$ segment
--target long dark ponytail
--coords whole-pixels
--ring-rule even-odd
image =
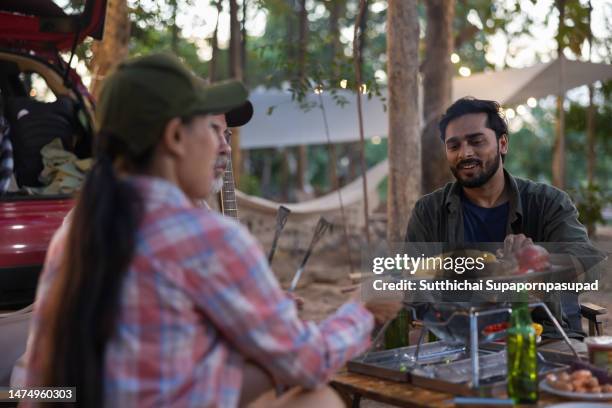
[[[113,163],[119,160],[135,169],[145,167],[151,159],[151,149],[136,157],[129,155],[127,147],[110,134],[97,136],[96,161],[85,181],[74,210],[58,277],[52,285],[49,295],[51,306],[43,311],[46,325],[41,339],[45,360],[42,367],[41,386],[76,386],[77,405],[85,407],[101,407],[104,403],[104,359],[106,344],[113,334],[119,309],[119,297],[125,275],[134,253],[137,230],[144,212],[142,199],[132,185],[119,177]]]

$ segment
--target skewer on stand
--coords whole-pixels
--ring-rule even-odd
[[[283,229],[287,221],[288,215],[292,212],[286,207],[281,205],[278,210],[276,219],[275,232],[274,237],[270,251],[268,257],[268,261],[271,266],[277,246],[278,240]]]
[[[316,227],[309,247],[302,262],[296,272],[292,280],[289,290],[289,292],[293,292],[296,288],[299,280],[304,270],[306,264],[316,244],[327,230],[333,225],[323,217],[321,217],[318,222]]]

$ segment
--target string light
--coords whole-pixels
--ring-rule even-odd
[[[510,108],[506,110],[506,117],[509,119],[513,119],[516,115],[515,111],[511,108]]]
[[[371,140],[372,144],[377,145],[379,145],[381,142],[381,137],[379,136],[373,136]]]
[[[346,79],[342,79],[340,82],[340,87],[344,89],[346,89],[348,82]]]
[[[527,110],[524,105],[518,105],[516,109],[516,113],[519,115],[525,115],[527,112]]]
[[[535,108],[537,106],[537,102],[536,98],[532,97],[529,97],[527,101],[527,105],[531,108]]]
[[[452,63],[456,63],[460,62],[460,56],[456,53],[452,53],[450,58]]]
[[[464,77],[468,77],[471,75],[471,71],[470,68],[463,66],[459,68],[459,74]]]

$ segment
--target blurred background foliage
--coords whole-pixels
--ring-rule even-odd
[[[346,79],[348,88],[355,88],[355,72],[352,59],[352,34],[358,7],[358,0],[308,0],[304,2],[307,12],[306,44],[303,76],[297,75],[296,55],[300,41],[298,30],[300,0],[233,0],[239,9],[239,17],[244,25],[245,10],[248,19],[259,13],[265,13],[265,27],[257,36],[244,29],[244,80],[250,88],[263,87],[290,88],[298,100],[318,86],[333,91],[341,88],[340,78]],[[538,35],[534,28],[537,24],[556,24],[558,17],[557,2],[551,2],[544,22],[535,22],[531,14],[523,12],[528,0],[457,0],[454,11],[455,53],[461,62],[454,67],[468,67],[472,73],[512,66],[524,46],[511,43],[516,39],[534,38]],[[213,44],[214,38],[197,38],[186,35],[181,18],[185,13],[197,16],[191,22],[213,27],[219,22],[203,19],[196,10],[206,1],[222,13],[228,13],[230,0],[166,0],[154,1],[128,0],[131,31],[129,54],[135,55],[162,50],[172,50],[181,57],[202,77],[210,78],[210,57],[201,51]],[[586,112],[588,103],[584,89],[566,100],[566,133],[567,185],[577,202],[595,200],[603,209],[612,186],[612,81],[595,86],[596,114],[595,122],[596,150],[596,169],[592,185],[586,186]],[[514,175],[550,183],[555,110],[553,97],[543,100],[519,121],[512,124],[506,167]],[[293,148],[250,150],[246,156],[239,188],[247,193],[277,200],[295,200],[297,157]],[[365,19],[362,69],[369,96],[382,98],[380,91],[386,84],[386,1],[369,0]],[[567,49],[566,54],[584,60],[584,45],[590,22],[588,0],[566,0],[565,23],[556,36]],[[307,165],[305,177],[312,197],[328,193],[337,185],[330,175],[330,151],[328,146],[307,146]],[[335,145],[337,181],[341,187],[359,176],[359,146],[355,142]],[[220,41],[215,60],[215,81],[230,77],[230,61],[227,41]],[[366,143],[365,156],[369,167],[387,158],[387,141],[384,137],[375,143],[371,140]],[[593,38],[593,46],[600,61],[611,63],[612,38]],[[505,38],[508,44],[501,62],[492,63],[486,56],[496,36]],[[555,59],[554,50],[547,53],[537,50],[533,63]],[[424,3],[418,2],[422,39],[427,23]],[[86,61],[91,55],[86,44],[79,49],[79,56]],[[382,200],[386,199],[386,181],[379,186]],[[612,32],[612,19],[607,20],[608,33]],[[72,0],[77,7],[81,0]]]

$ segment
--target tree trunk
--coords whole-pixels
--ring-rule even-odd
[[[237,0],[229,0],[230,7],[230,76],[235,79],[242,80],[243,76],[241,57],[241,37],[240,26],[238,18],[238,7]],[[234,128],[232,132],[231,146],[232,150],[231,157],[233,165],[233,172],[236,185],[239,185],[244,163],[243,162],[240,147],[240,132],[238,128]]]
[[[130,35],[130,25],[127,2],[126,0],[109,0],[107,5],[104,36],[102,41],[94,41],[92,48],[93,57],[89,67],[92,74],[92,79],[90,87],[93,96],[97,99],[100,91],[100,84],[112,68],[128,56],[128,46]]]
[[[217,78],[217,65],[219,56],[218,37],[218,31],[220,15],[222,11],[222,0],[218,0],[216,4],[217,10],[217,16],[216,20],[215,27],[211,41],[212,55],[211,60],[209,64],[209,73],[208,77],[210,82],[215,82]]]
[[[247,62],[247,57],[246,53],[247,45],[246,18],[247,20],[247,0],[243,0],[242,5],[241,35],[240,49],[241,59],[242,80],[246,83],[247,81],[247,75],[246,77],[247,70],[246,66]]]
[[[552,182],[554,186],[564,190],[565,186],[565,113],[563,104],[565,95],[564,89],[565,75],[564,53],[563,55],[564,46],[562,36],[565,30],[565,6],[566,0],[556,0],[556,4],[559,10],[559,24],[557,38],[557,47],[559,66],[559,91],[557,99],[557,111],[556,136],[553,147],[552,170]]]
[[[594,128],[595,130],[595,105],[593,100],[594,98],[594,90],[593,85],[589,85],[589,105],[587,109],[587,121],[586,125],[587,141],[587,180],[589,185],[594,183],[594,177],[596,164],[595,139]]]
[[[423,179],[422,183],[423,193],[430,193],[453,179],[448,167],[444,146],[440,139],[438,124],[441,117],[451,103],[452,93],[452,81],[453,69],[450,59],[450,55],[454,48],[453,27],[455,0],[431,0],[426,2],[427,22],[425,42],[425,59],[423,63],[423,86],[424,96],[423,110],[425,125],[421,138],[422,146],[422,175]]]
[[[299,0],[298,21],[299,28],[298,39],[297,71],[297,76],[300,81],[304,80],[306,76],[306,61],[308,37],[308,24],[306,4],[306,0]]]
[[[289,198],[289,193],[291,189],[290,171],[289,158],[289,154],[287,148],[281,148],[281,161],[279,183],[281,189],[280,198],[282,202],[288,202],[290,197]]]
[[[307,146],[298,146],[297,149],[296,160],[297,158],[296,177],[296,188],[302,192],[306,191],[306,187],[308,183],[306,176],[308,168],[308,153]]]
[[[261,188],[263,197],[269,197],[271,192],[272,168],[272,157],[276,152],[272,149],[266,149],[263,159],[263,164],[261,184],[262,186]]]
[[[359,24],[360,25],[359,29],[360,31],[359,52],[359,66],[363,67],[363,51],[365,50],[367,38],[366,32],[367,28],[367,23],[369,15],[369,0],[364,0],[363,11]]]
[[[360,0],[358,13],[355,24],[353,39],[353,61],[356,81],[355,88],[357,107],[360,142],[360,165],[361,169],[364,210],[365,235],[367,244],[370,245],[369,208],[367,179],[366,175],[367,169],[365,158],[365,143],[363,119],[363,112],[361,98],[362,89],[361,87],[363,83],[362,78],[363,58],[364,42],[367,25],[366,20],[367,16],[368,0]]]
[[[418,109],[418,60],[419,28],[417,0],[389,0],[387,12],[387,38],[389,110],[388,152],[389,162],[387,213],[388,218],[387,239],[390,243],[403,241],[411,212],[420,195],[421,181],[421,157]]]
[[[179,31],[177,23],[178,4],[177,0],[170,0],[169,2],[172,10],[171,27],[171,49],[175,54],[178,53],[178,43]]]
[[[344,15],[346,4],[346,0],[337,0],[330,2],[329,7],[330,16],[329,21],[329,33],[331,41],[329,52],[329,63],[332,69],[331,76],[332,83],[335,88],[339,85],[340,77],[340,67],[338,59],[339,59],[341,49],[339,20],[340,16]]]
[[[230,77],[242,80],[243,76],[241,57],[241,38],[240,23],[238,17],[239,8],[236,0],[229,0],[230,10]]]
[[[333,87],[337,87],[340,80],[338,58],[339,51],[341,48],[340,38],[339,19],[344,12],[345,0],[336,0],[329,3],[330,12],[329,25],[329,33],[331,41],[329,52],[329,65],[332,69],[331,76],[331,82]],[[338,179],[337,166],[337,151],[336,147],[333,143],[328,145],[328,153],[330,161],[329,171],[330,185],[332,190],[336,190],[341,187]]]
[[[359,142],[350,142],[346,144],[347,153],[346,154],[349,159],[348,177],[347,184],[357,178],[359,174],[359,170],[358,166],[359,162],[360,147]]]
[[[298,20],[299,24],[298,52],[297,59],[297,77],[301,85],[306,78],[306,64],[308,33],[308,23],[306,5],[306,0],[299,0]],[[308,166],[308,155],[307,146],[297,146],[297,181],[296,186],[298,190],[305,191],[308,184],[307,176]]]
[[[286,46],[287,59],[290,61],[294,59],[296,54],[295,39],[295,27],[296,19],[294,13],[287,13],[286,17],[287,41],[285,42]],[[289,79],[296,73],[287,63],[287,69],[286,75]],[[294,0],[287,0],[292,11],[294,8]]]
[[[589,105],[587,111],[586,131],[587,137],[587,180],[589,185],[593,185],[596,164],[595,141],[595,136],[594,132],[595,128],[595,114],[596,108],[594,102],[594,88],[592,84],[589,87]],[[592,31],[591,27],[592,9],[591,1],[589,1],[589,31],[588,35],[589,53],[589,62],[591,61],[592,49]]]

